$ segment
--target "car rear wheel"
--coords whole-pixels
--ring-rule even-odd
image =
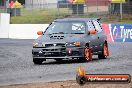
[[[44,59],[37,58],[33,58],[34,65],[35,64],[40,64],[38,65],[42,64],[43,60]]]
[[[102,54],[99,54],[98,57],[100,59],[106,59],[109,55],[108,45],[105,43],[103,45],[103,49]]]

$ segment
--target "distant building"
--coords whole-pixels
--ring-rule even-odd
[[[25,5],[25,7],[37,7],[35,8],[40,7],[46,6],[47,8],[48,6],[51,7],[57,7],[57,0],[18,0],[22,5]],[[0,6],[4,6],[4,4],[6,0],[0,0]],[[10,1],[8,2],[12,1],[12,0],[8,0]],[[13,0],[14,1],[15,1],[17,0]]]
[[[57,7],[57,0],[25,0],[25,7],[29,7],[42,8],[46,8]]]
[[[28,8],[28,7],[33,8],[57,8],[57,2],[60,1],[69,1],[67,0],[18,0],[21,4]],[[89,6],[94,6],[99,5],[99,6],[103,5],[107,6],[109,6],[107,5],[111,3],[109,1],[111,0],[86,0],[87,3],[85,3]],[[124,7],[126,8],[123,8],[124,12],[128,10],[131,10],[132,12],[131,8],[132,10],[132,0],[126,0],[126,4],[125,2],[123,6]],[[6,0],[0,0],[0,7],[4,7],[5,3],[5,1],[8,1]],[[10,1],[8,2],[12,1],[12,0],[8,0]],[[17,0],[13,0],[14,1],[15,1]]]

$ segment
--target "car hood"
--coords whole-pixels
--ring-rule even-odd
[[[64,42],[71,42],[82,41],[85,36],[85,34],[53,34],[49,35],[45,35],[41,36],[37,39],[37,42],[41,42],[39,43],[44,42],[49,42],[47,43],[52,42],[57,42],[55,43]]]

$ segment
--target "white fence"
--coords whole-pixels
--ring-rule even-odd
[[[38,37],[37,32],[38,31],[44,31],[47,27],[49,24],[10,24],[10,15],[8,14],[3,13],[1,14],[0,15],[0,38],[7,38],[22,39],[36,39]]]
[[[10,20],[10,15],[5,13],[1,13],[3,14],[0,14],[0,38],[8,38],[9,32],[10,23],[9,25]]]
[[[48,24],[10,24],[9,33],[9,38],[22,39],[36,39],[38,37],[37,32],[38,31],[43,31],[47,28]]]

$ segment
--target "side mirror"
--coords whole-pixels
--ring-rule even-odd
[[[39,35],[43,35],[43,31],[38,31],[37,34]]]
[[[91,34],[96,34],[96,30],[94,29],[93,29],[89,31],[88,32],[89,36]]]

